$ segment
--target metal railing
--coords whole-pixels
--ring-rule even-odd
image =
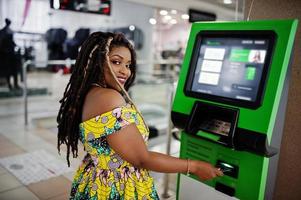
[[[169,155],[171,154],[171,144],[173,125],[171,119],[172,103],[173,103],[175,87],[175,86],[174,82],[168,89],[168,101],[169,99],[168,106],[168,128],[166,132],[167,134],[167,135],[166,154]],[[169,198],[170,196],[168,190],[169,192],[169,174],[167,173],[164,174],[163,186],[163,190],[162,197],[165,198]]]

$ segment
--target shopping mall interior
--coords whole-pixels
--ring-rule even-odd
[[[301,4],[299,0],[277,1],[243,0],[154,0],[150,1],[136,0],[0,0],[0,45],[1,49],[0,68],[0,200],[13,200],[61,200],[69,198],[73,177],[85,154],[84,147],[80,144],[77,158],[71,158],[71,167],[66,166],[66,148],[62,147],[60,155],[57,149],[57,117],[64,91],[71,75],[80,46],[90,34],[97,31],[121,32],[132,42],[137,54],[137,74],[133,87],[129,89],[129,94],[141,112],[151,131],[148,146],[149,151],[165,153],[179,158],[181,142],[180,130],[172,125],[170,116],[173,99],[185,55],[192,24],[197,22],[206,21],[213,23],[217,21],[236,21],[270,19],[301,19]],[[300,24],[295,41],[293,57],[291,61],[291,74],[288,96],[286,114],[284,120],[283,134],[273,195],[274,199],[301,199],[301,192],[299,188],[301,183],[300,112],[301,95]],[[160,198],[172,200],[177,199],[177,173],[169,174],[151,172]],[[11,47],[5,46],[4,33],[10,34],[12,43]],[[10,47],[13,52],[7,53]]]

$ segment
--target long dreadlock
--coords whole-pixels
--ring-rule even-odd
[[[106,61],[112,73],[108,58],[108,53],[112,48],[121,46],[126,47],[131,51],[131,67],[130,65],[131,75],[125,84],[124,89],[121,86],[122,92],[131,103],[133,103],[126,92],[133,83],[136,75],[136,55],[133,47],[123,34],[117,33],[118,34],[97,32],[91,34],[83,44],[76,60],[75,66],[65,90],[63,97],[60,101],[61,105],[57,116],[58,130],[58,140],[57,147],[60,154],[60,144],[66,144],[67,148],[67,152],[66,159],[69,167],[70,163],[69,156],[71,151],[74,158],[78,156],[79,125],[81,121],[83,104],[86,95],[93,84],[104,85],[104,69],[103,67]]]

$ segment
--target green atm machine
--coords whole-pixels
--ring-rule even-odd
[[[245,200],[272,199],[278,160],[278,155],[282,135],[287,97],[289,77],[289,66],[298,20],[267,20],[265,21],[218,22],[194,23],[192,26],[173,104],[171,116],[174,125],[182,130],[180,153],[181,158],[207,161],[223,170],[225,175],[209,181],[202,182],[193,175],[178,174],[177,200],[220,199],[241,199]]]

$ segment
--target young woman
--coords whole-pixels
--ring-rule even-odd
[[[146,150],[149,131],[140,113],[136,108],[127,93],[135,78],[136,70],[136,62],[135,51],[127,39],[121,34],[96,32],[90,35],[81,48],[72,75],[64,93],[57,119],[58,125],[58,151],[62,143],[67,145],[67,161],[70,166],[69,156],[70,152],[77,158],[78,146],[78,139],[82,142],[87,153],[74,178],[70,199],[159,199],[154,184],[154,180],[149,174],[148,170],[166,173],[193,173],[201,179],[206,180],[222,175],[222,172],[208,163],[192,160],[185,160]]]

